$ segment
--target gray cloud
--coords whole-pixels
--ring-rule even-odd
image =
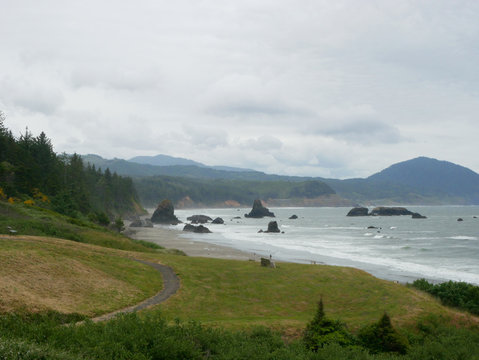
[[[307,0],[245,1],[234,3],[213,0],[199,2],[184,0],[172,2],[145,0],[140,3],[129,0],[114,3],[89,0],[79,2],[47,1],[9,2],[2,5],[0,75],[0,108],[8,114],[6,124],[17,132],[28,126],[32,131],[44,130],[52,139],[57,151],[94,152],[104,156],[129,158],[135,155],[165,153],[214,164],[229,164],[288,174],[332,176],[366,176],[394,162],[421,155],[458,162],[479,172],[479,161],[476,157],[479,71],[477,67],[479,60],[479,3],[474,0],[421,2],[326,0],[312,2]]]
[[[331,126],[323,131],[321,132],[325,135],[333,136],[340,139],[343,139],[349,142],[358,143],[366,145],[374,146],[377,144],[394,144],[404,140],[404,138],[396,127],[374,120],[358,120],[337,126]]]

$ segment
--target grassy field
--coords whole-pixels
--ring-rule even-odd
[[[162,283],[160,274],[152,268],[132,260],[133,253],[53,238],[26,236],[0,236],[0,313],[11,312],[35,312],[53,310],[65,313],[77,313],[93,316],[108,312],[134,304],[153,295],[161,289]]]
[[[274,269],[260,267],[258,262],[188,257],[158,253],[130,252],[52,238],[25,236],[0,236],[0,312],[34,312],[49,310],[94,316],[134,304],[156,293],[161,287],[161,278],[155,270],[130,258],[137,258],[160,262],[174,268],[181,280],[181,290],[166,302],[153,309],[170,321],[177,319],[199,321],[206,325],[220,326],[235,329],[242,329],[262,325],[281,331],[290,337],[298,335],[315,313],[318,300],[322,295],[328,317],[343,320],[353,332],[363,325],[377,321],[385,311],[391,316],[394,324],[400,327],[412,327],[421,319],[431,315],[442,317],[445,323],[462,324],[478,323],[477,318],[443,306],[429,295],[402,285],[378,279],[360,270],[343,267],[281,263]]]
[[[328,317],[344,320],[352,331],[365,324],[377,321],[385,311],[391,316],[394,324],[401,327],[412,327],[417,321],[430,315],[443,317],[445,323],[464,324],[477,323],[478,319],[443,306],[429,295],[406,286],[378,279],[360,270],[342,267],[280,263],[276,269],[263,268],[256,262],[170,256],[160,255],[161,262],[173,267],[177,272],[181,280],[182,286],[179,293],[167,302],[158,306],[160,312],[169,319],[198,320],[205,324],[225,326],[232,328],[245,328],[257,325],[264,325],[284,332],[293,336],[299,333],[314,315],[318,301],[322,295]]]
[[[12,226],[21,234],[14,237],[0,236],[0,311],[38,311],[50,309],[62,312],[76,312],[91,316],[115,310],[138,302],[154,294],[161,286],[160,276],[150,267],[132,261],[131,257],[164,263],[174,268],[181,280],[181,290],[169,300],[155,309],[168,319],[197,320],[203,323],[239,329],[263,325],[294,335],[300,332],[315,313],[317,303],[322,295],[328,316],[344,321],[353,332],[362,325],[376,321],[386,311],[392,318],[394,324],[403,327],[413,326],[420,319],[431,315],[443,317],[446,323],[477,323],[478,319],[445,307],[425,293],[395,283],[377,279],[358,269],[328,266],[280,263],[276,269],[262,268],[255,262],[186,257],[170,254],[166,249],[158,249],[148,243],[135,241],[82,220],[68,218],[44,209],[0,202],[0,232],[6,232],[7,226]],[[64,237],[70,240],[55,239],[51,237]],[[26,236],[22,234],[40,235],[40,237]]]

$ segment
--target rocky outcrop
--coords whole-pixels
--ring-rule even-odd
[[[183,231],[198,233],[211,233],[211,231],[206,227],[202,225],[194,226],[196,225],[186,224],[183,229]]]
[[[272,221],[268,223],[268,228],[266,232],[269,233],[279,233],[280,231],[280,230],[276,221]]]
[[[151,218],[151,222],[154,223],[165,224],[169,224],[176,225],[182,222],[174,215],[174,209],[173,205],[171,201],[166,199],[161,201]]]
[[[257,232],[260,233],[279,233],[281,232],[276,221],[272,221],[268,223],[268,229],[265,231],[262,230],[262,229]]]
[[[362,207],[355,207],[348,212],[347,216],[394,216],[411,215],[415,219],[423,219],[428,218],[420,214],[412,212],[407,209],[403,207],[377,207],[368,212],[368,208]]]
[[[142,220],[141,219],[137,219],[137,220],[132,221],[129,226],[130,227],[153,227],[153,224],[150,219],[146,219]]]
[[[209,221],[214,220],[210,217],[205,215],[192,215],[194,216],[187,217],[187,220],[194,224],[203,224],[208,222]]]
[[[219,217],[215,218],[212,222],[212,224],[224,224],[224,220],[222,218]]]
[[[413,219],[426,219],[427,217],[418,213],[413,213],[412,216]]]
[[[257,199],[255,201],[254,199],[253,207],[250,213],[243,215],[247,218],[256,218],[271,217],[275,217],[274,213],[270,212],[267,208],[263,206],[261,200]]]
[[[371,211],[369,215],[374,216],[394,216],[409,215],[413,215],[413,212],[410,211],[403,207],[377,207],[372,210]]]
[[[348,212],[347,216],[368,216],[368,208],[362,207],[355,207]]]
[[[289,219],[298,219],[298,216],[294,214],[295,215],[290,216]]]

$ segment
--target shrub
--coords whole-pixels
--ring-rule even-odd
[[[350,345],[354,344],[354,338],[346,329],[344,324],[337,320],[329,320],[325,315],[322,298],[318,304],[318,309],[312,321],[308,323],[304,333],[303,340],[307,348],[311,350],[316,351],[326,345],[335,343],[344,346]]]
[[[470,312],[475,315],[479,315],[479,286],[477,286],[463,282],[456,282],[450,281],[435,285],[428,282],[424,279],[420,279],[415,281],[414,281],[412,285],[420,290],[425,291],[439,298],[444,305],[456,307]]]
[[[397,332],[393,327],[389,316],[385,312],[379,321],[379,322],[365,327],[360,330],[358,337],[361,345],[368,349],[373,353],[388,352],[393,352],[401,354],[406,354],[409,345],[407,339]]]

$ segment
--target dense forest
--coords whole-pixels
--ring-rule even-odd
[[[43,132],[36,137],[27,129],[24,134],[17,138],[4,125],[5,115],[0,110],[0,198],[11,203],[18,202],[46,207],[63,214],[74,217],[81,215],[88,215],[93,218],[100,218],[122,216],[135,213],[141,210],[136,192],[131,178],[119,176],[108,169],[103,171],[90,165],[84,166],[83,161],[79,155],[55,154],[50,140]]]
[[[311,199],[326,195],[331,195],[336,192],[323,182],[313,180],[300,182],[278,181],[257,181],[222,179],[199,179],[163,176],[149,177],[135,179],[135,185],[142,203],[146,206],[156,206],[159,200],[167,198],[176,203],[187,197],[197,205],[218,205],[230,200],[243,204],[251,204],[254,199]]]

